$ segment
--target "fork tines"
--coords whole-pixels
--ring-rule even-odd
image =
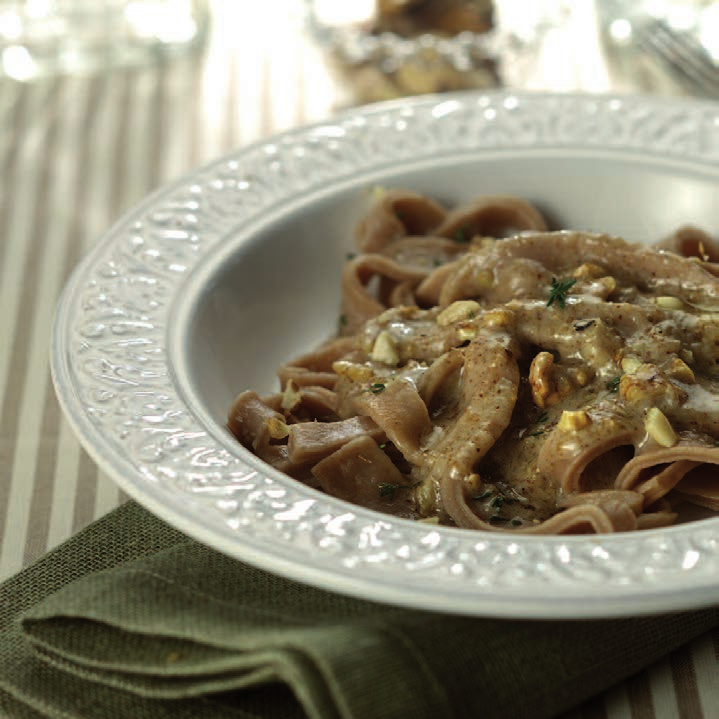
[[[653,20],[641,24],[637,23],[633,30],[638,46],[645,52],[661,62],[670,70],[692,85],[694,90],[705,96],[719,97],[719,67],[704,46],[688,31],[674,29],[663,20]]]

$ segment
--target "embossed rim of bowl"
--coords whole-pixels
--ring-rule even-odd
[[[168,318],[196,267],[227,232],[252,227],[284,202],[296,202],[321,187],[353,177],[353,173],[446,153],[500,151],[504,148],[582,148],[667,158],[719,173],[719,104],[671,99],[502,92],[497,91],[424,97],[381,104],[357,110],[253,144],[205,166],[154,193],[111,228],[76,269],[59,301],[53,329],[51,367],[57,394],[66,416],[92,458],[131,496],[159,516],[201,542],[267,570],[334,591],[412,607],[474,615],[549,618],[617,616],[706,606],[719,600],[719,518],[661,530],[613,536],[531,537],[478,533],[411,522],[356,508],[308,489],[220,441],[179,394],[171,355],[179,350],[168,337]],[[159,295],[140,297],[125,271],[128,262],[159,284]],[[186,241],[172,243],[173,251],[144,231],[151,218]],[[163,441],[147,442],[158,422],[141,414],[150,404],[163,414]],[[125,350],[135,340],[143,343],[145,358],[141,364]],[[110,328],[131,342],[120,345],[105,335]],[[379,140],[383,156],[356,149],[376,147]],[[198,233],[196,218],[201,213],[205,224]]]

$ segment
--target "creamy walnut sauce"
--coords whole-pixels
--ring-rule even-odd
[[[347,261],[342,273],[343,299],[339,338],[279,369],[281,392],[263,399],[250,390],[237,396],[227,425],[243,444],[278,469],[332,495],[377,510],[417,519],[475,529],[529,533],[575,533],[625,531],[673,524],[686,501],[719,511],[719,255],[710,235],[684,227],[657,249],[601,234],[569,231],[549,232],[541,214],[530,204],[516,197],[485,197],[449,212],[430,199],[407,191],[382,193],[357,228],[358,254]],[[682,255],[689,243],[697,256]]]

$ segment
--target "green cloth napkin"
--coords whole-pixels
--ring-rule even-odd
[[[130,501],[5,583],[0,589],[0,716],[86,719],[309,717],[405,718],[472,717],[550,717],[573,707],[718,624],[718,609],[655,617],[584,622],[549,622],[476,619],[398,608],[327,593],[252,568],[194,542]]]

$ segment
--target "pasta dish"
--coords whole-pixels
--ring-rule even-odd
[[[685,226],[652,248],[600,233],[549,230],[544,216],[526,200],[509,196],[485,196],[449,211],[432,199],[406,190],[379,191],[354,233],[358,252],[348,257],[342,272],[342,304],[337,337],[279,368],[280,392],[262,397],[250,390],[240,393],[229,410],[228,427],[245,447],[280,471],[328,494],[372,509],[422,521],[480,530],[562,534],[619,532],[674,524],[684,502],[719,511],[719,248],[703,230]]]

